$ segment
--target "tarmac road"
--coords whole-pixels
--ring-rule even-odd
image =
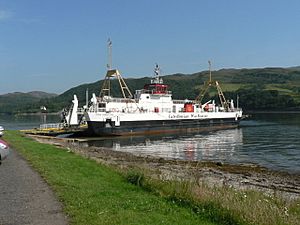
[[[0,166],[0,225],[57,225],[64,225],[68,224],[68,220],[62,211],[62,206],[58,201],[52,191],[46,183],[16,151],[12,150],[8,158],[4,160]]]

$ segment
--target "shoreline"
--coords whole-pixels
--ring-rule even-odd
[[[81,146],[72,139],[68,139],[31,135],[26,135],[40,142],[55,145],[61,147],[67,148],[72,152],[106,165],[114,166],[120,169],[124,169],[137,168],[143,171],[148,171],[150,177],[161,180],[193,181],[199,183],[206,183],[210,186],[227,187],[231,187],[240,190],[255,190],[267,193],[271,195],[278,195],[288,200],[300,198],[300,174],[294,174],[282,171],[273,171],[266,168],[250,164],[235,165],[216,162],[187,161],[183,160],[173,160],[148,156],[140,156],[125,152],[112,151],[111,149],[103,147],[89,147]]]
[[[285,113],[290,114],[300,114],[300,109],[299,111],[295,110],[287,111],[267,111],[263,110],[253,111],[249,110],[251,111],[244,111],[244,113],[249,114],[249,113],[252,114],[281,114]]]
[[[50,112],[48,113],[39,112],[35,113],[0,113],[0,115],[4,115],[15,116],[34,116],[49,115],[59,115],[62,113],[58,112]]]
[[[47,113],[40,112],[36,113],[21,113],[13,114],[11,115],[24,116],[31,116],[38,115],[36,116],[45,115],[59,115],[62,113],[58,112],[51,112]]]

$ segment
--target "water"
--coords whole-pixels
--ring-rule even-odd
[[[236,164],[242,164],[247,163],[260,165],[275,170],[284,171],[300,174],[300,114],[291,114],[279,113],[277,114],[255,114],[240,123],[240,128],[195,134],[168,135],[150,136],[141,136],[110,138],[101,138],[97,140],[90,141],[85,145],[111,148],[112,150],[130,152],[139,155],[148,155],[172,159],[198,160],[201,161],[215,161]],[[60,122],[59,116],[50,116],[43,115],[39,116],[5,117],[0,116],[0,124],[7,129],[26,129],[36,127],[41,123]]]
[[[6,115],[0,114],[0,125],[4,127],[7,130],[19,130],[36,128],[40,126],[40,124],[47,123],[57,123],[61,121],[60,115],[48,115],[44,114],[38,115]]]
[[[207,161],[214,161],[235,164],[256,164],[273,170],[284,171],[292,173],[300,173],[300,114],[287,114],[279,113],[277,114],[254,114],[249,118],[241,122],[240,128],[217,131],[197,134],[146,136],[139,137],[102,139],[95,141],[90,141],[88,145],[93,146],[108,147],[112,150],[130,152],[139,155],[148,155],[172,159],[177,159]]]

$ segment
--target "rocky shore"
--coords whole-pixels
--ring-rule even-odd
[[[232,187],[238,190],[252,189],[262,191],[268,194],[279,195],[287,200],[293,200],[300,197],[300,174],[289,174],[284,172],[272,171],[265,168],[250,164],[240,165],[231,165],[218,162],[206,162],[175,160],[170,160],[148,156],[139,156],[129,153],[114,151],[108,148],[90,147],[83,146],[74,140],[50,137],[32,135],[31,137],[40,142],[52,144],[66,148],[70,151],[101,163],[118,167],[122,169],[129,168],[137,168],[147,172],[147,175],[164,180],[170,180],[191,181],[200,183],[204,183],[211,186],[225,186]]]

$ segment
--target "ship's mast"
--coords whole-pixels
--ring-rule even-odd
[[[209,67],[209,79],[210,77],[209,82],[211,83],[212,82],[211,75],[211,61],[210,60],[208,61]]]
[[[107,71],[100,93],[100,97],[109,96],[111,96],[111,84],[110,80],[113,76],[114,77],[118,80],[123,98],[132,98],[132,95],[127,85],[122,77],[120,73],[117,69],[112,69],[112,42],[109,38],[108,40],[108,58]]]
[[[202,104],[201,103],[205,95],[209,89],[210,87],[214,86],[217,90],[220,102],[222,106],[225,110],[228,110],[229,108],[228,102],[227,101],[220,86],[218,81],[214,81],[212,80],[211,67],[211,62],[210,60],[208,61],[209,67],[209,81],[207,82],[205,82],[204,87],[201,93],[196,97],[195,102]]]
[[[163,82],[162,78],[160,78],[160,68],[158,64],[156,63],[154,70],[154,79],[151,80],[151,83],[158,84],[162,84]]]
[[[108,40],[108,60],[107,69],[110,70],[112,69],[112,42],[110,38]]]

